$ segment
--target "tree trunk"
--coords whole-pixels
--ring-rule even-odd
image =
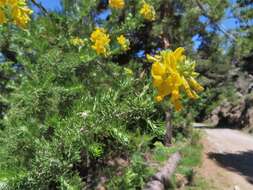
[[[156,173],[146,185],[144,188],[144,190],[166,190],[170,182],[172,176],[176,169],[178,164],[181,159],[181,157],[179,153],[177,152],[170,156],[170,157],[166,164],[161,169],[158,173]]]
[[[165,123],[166,127],[166,133],[164,139],[164,145],[168,147],[171,146],[172,142],[172,133],[173,127],[171,121],[171,109],[168,109],[165,114],[166,114],[166,125]]]

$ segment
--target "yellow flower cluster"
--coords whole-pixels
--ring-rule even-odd
[[[108,50],[109,48],[110,38],[108,34],[107,35],[105,29],[101,28],[98,28],[94,31],[93,31],[90,38],[93,43],[92,48],[98,53],[96,54],[101,54],[107,56],[108,54]]]
[[[123,9],[125,5],[125,4],[124,0],[109,0],[109,6],[112,8],[119,9]]]
[[[181,91],[185,91],[189,98],[194,99],[198,98],[197,92],[203,91],[205,89],[194,79],[199,75],[195,71],[195,62],[190,61],[186,60],[186,56],[184,54],[184,48],[180,47],[174,51],[164,50],[158,55],[153,56],[147,55],[148,60],[153,63],[151,72],[153,79],[153,83],[154,87],[158,90],[158,94],[156,98],[157,101],[161,101],[167,96],[171,96],[171,101],[177,111],[181,110],[182,106],[180,101],[181,97],[180,95]]]
[[[70,44],[72,44],[74,46],[84,46],[85,42],[84,40],[78,37],[75,37],[70,39]]]
[[[141,9],[140,8],[140,13],[145,19],[150,21],[154,21],[156,17],[156,13],[154,8],[153,6],[149,4],[144,1],[144,2]]]
[[[26,28],[27,25],[30,20],[30,15],[32,14],[32,10],[27,7],[27,4],[25,0],[0,0],[0,24],[3,24],[10,20],[10,22],[12,22],[21,28]]]
[[[117,40],[120,45],[122,50],[127,51],[129,48],[129,44],[130,44],[129,40],[124,37],[124,35],[119,35],[121,36],[117,37]]]
[[[155,10],[153,6],[149,4],[144,1],[143,0],[142,6],[140,10],[140,13],[146,20],[153,21],[155,20],[156,14]],[[111,8],[118,9],[123,9],[125,5],[125,1],[123,0],[109,0],[109,5]]]

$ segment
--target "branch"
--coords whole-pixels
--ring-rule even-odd
[[[178,152],[174,154],[169,158],[169,159],[163,168],[150,179],[152,180],[148,182],[145,187],[144,190],[165,190],[168,185],[170,181],[172,176],[176,169],[178,164],[181,159],[181,157],[179,153]]]
[[[204,7],[199,0],[195,0],[198,6],[202,12],[202,14],[208,18],[214,26],[228,37],[234,41],[236,41],[236,37],[230,33],[226,31],[224,26],[220,26],[220,25],[214,22],[212,16],[209,15],[207,11]]]
[[[44,16],[48,16],[49,15],[47,9],[40,3],[36,2],[36,0],[31,0],[32,3],[39,9],[40,9]]]
[[[164,145],[168,147],[170,147],[172,144],[172,135],[173,127],[171,121],[171,110],[170,108],[166,111],[165,115],[166,113],[166,132],[164,138]]]

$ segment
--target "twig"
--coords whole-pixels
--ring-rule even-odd
[[[40,9],[44,16],[48,16],[49,15],[47,9],[40,3],[36,2],[36,0],[31,0],[31,1],[36,7]]]
[[[225,30],[224,26],[220,26],[220,25],[214,22],[212,16],[210,16],[207,12],[207,11],[204,7],[199,0],[195,0],[198,6],[202,12],[202,14],[208,18],[214,26],[228,37],[234,41],[236,41],[236,37],[230,33]]]
[[[168,147],[170,147],[172,143],[172,133],[173,127],[171,121],[171,110],[170,108],[166,111],[165,115],[166,113],[166,125],[165,123],[166,127],[165,125],[166,129],[166,132],[164,138],[164,145]]]

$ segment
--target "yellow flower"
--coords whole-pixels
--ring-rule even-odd
[[[6,18],[4,13],[1,9],[0,12],[0,24],[4,24],[6,22]]]
[[[191,76],[189,83],[190,81],[191,86],[193,87],[195,91],[200,92],[204,90],[204,88],[192,77]]]
[[[120,9],[124,8],[125,4],[124,0],[109,0],[109,4],[111,8]]]
[[[146,19],[150,21],[154,21],[156,16],[155,10],[153,6],[145,2],[144,2],[140,11],[140,14]]]
[[[158,93],[156,100],[159,102],[163,100],[167,96],[171,96],[171,101],[177,111],[182,110],[181,100],[180,102],[181,96],[180,94],[183,90],[189,98],[194,99],[198,98],[197,92],[203,91],[204,89],[195,79],[198,74],[194,71],[195,69],[195,62],[187,60],[184,54],[184,48],[177,48],[174,52],[167,50],[163,51],[158,55],[153,56],[147,55],[148,61],[153,62],[151,72],[153,79],[153,86],[157,89]]]
[[[118,38],[117,36],[117,40],[123,50],[126,51],[129,49],[129,40],[127,39],[122,35],[121,34]]]
[[[70,39],[70,44],[72,44],[74,46],[84,46],[84,42],[85,44],[84,40],[78,37],[75,37]]]
[[[180,111],[182,109],[182,105],[180,101],[180,97],[181,99],[179,92],[179,91],[180,90],[176,89],[172,91],[171,100],[172,103],[177,111]]]
[[[21,28],[26,28],[27,25],[30,20],[30,15],[32,14],[32,10],[27,7],[27,4],[25,0],[0,0],[0,24],[2,24],[6,22],[8,20],[12,22]],[[12,17],[7,19],[4,11],[5,9],[9,9]]]
[[[0,0],[0,7],[4,7],[2,6],[6,5],[6,0]]]
[[[107,35],[105,29],[101,28],[98,28],[94,31],[93,31],[90,38],[93,43],[92,48],[98,53],[96,54],[108,55],[108,52],[110,40],[108,33]]]
[[[30,20],[30,19],[29,15],[33,13],[32,12],[28,7],[22,7],[14,6],[12,10],[12,18],[14,23],[21,28],[26,28],[28,23]]]

